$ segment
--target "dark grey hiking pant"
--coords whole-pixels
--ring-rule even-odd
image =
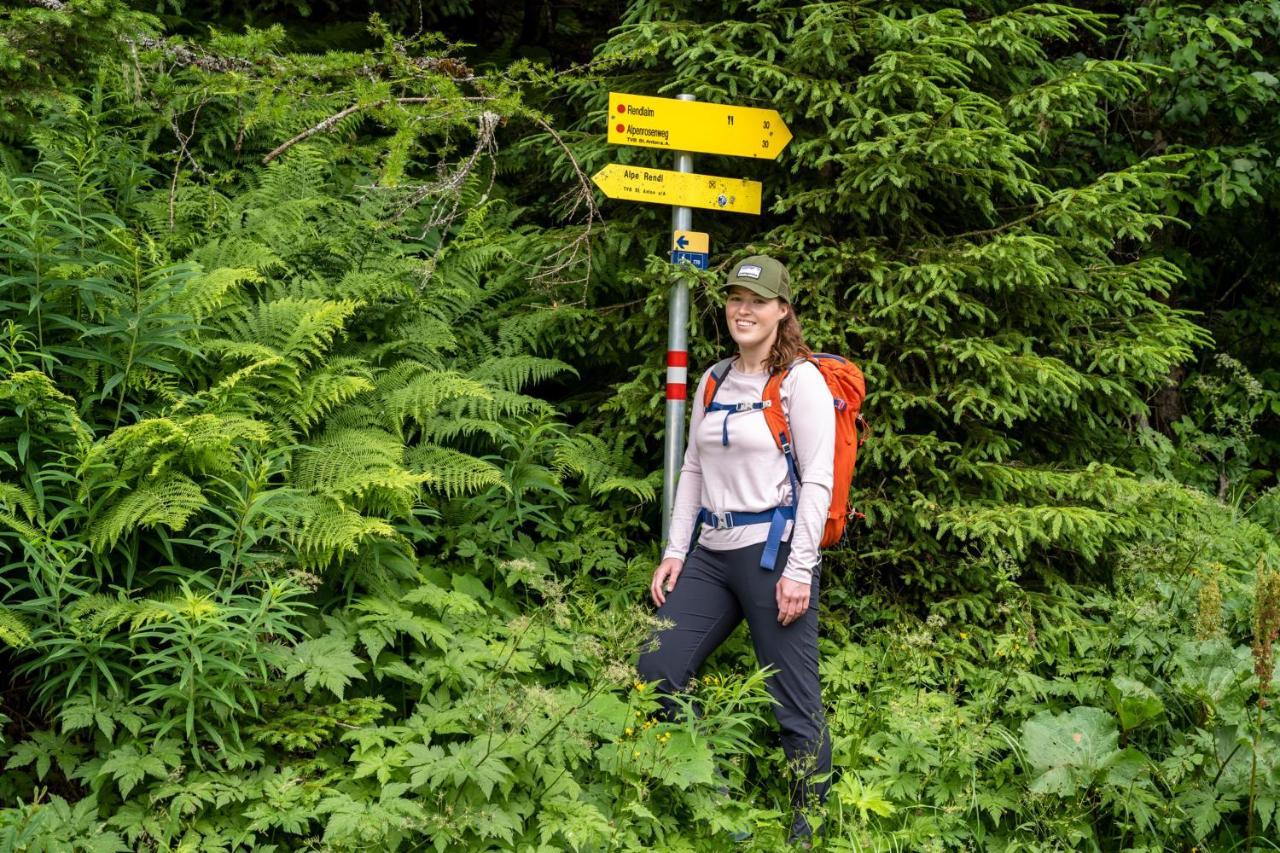
[[[790,795],[794,807],[825,801],[831,767],[831,745],[821,701],[818,664],[818,571],[814,572],[809,609],[785,628],[779,621],[775,589],[789,553],[789,543],[782,543],[775,572],[761,569],[760,560],[765,543],[729,551],[712,551],[699,545],[688,555],[676,584],[656,616],[674,623],[674,627],[654,635],[658,645],[640,656],[637,669],[644,681],[659,681],[658,690],[665,694],[684,689],[709,655],[726,639],[745,615],[759,664],[778,670],[767,680],[787,759],[802,772]],[[675,702],[663,699],[668,717],[676,710]]]

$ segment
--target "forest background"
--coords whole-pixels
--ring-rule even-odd
[[[1276,850],[1280,741],[1275,644],[1280,626],[1280,465],[1279,3],[548,2],[347,3],[30,0],[0,10],[0,848],[22,850],[230,849],[724,850],[737,830],[753,833],[740,849],[777,850],[784,836],[787,777],[761,676],[742,632],[715,655],[691,692],[704,709],[696,723],[662,723],[632,663],[652,623],[644,592],[657,558],[666,295],[676,274],[693,285],[692,357],[701,367],[725,351],[717,284],[734,258],[766,250],[790,265],[809,342],[864,366],[873,434],[861,457],[854,500],[867,518],[823,561],[822,672],[837,771],[818,846],[830,850]],[[763,216],[696,215],[713,240],[712,271],[675,271],[666,263],[667,209],[600,200],[586,177],[610,161],[667,166],[655,152],[606,146],[603,120],[610,90],[778,108],[796,137],[773,164],[699,156],[698,171],[764,181]]]

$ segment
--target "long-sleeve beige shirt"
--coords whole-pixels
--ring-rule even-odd
[[[675,497],[665,557],[685,558],[700,506],[714,512],[760,512],[791,504],[791,488],[786,460],[770,434],[762,410],[704,413],[703,398],[711,370],[705,371],[691,402],[692,410],[688,443]],[[783,537],[791,536],[791,550],[783,576],[807,584],[820,558],[819,547],[832,490],[835,429],[833,398],[818,369],[806,361],[795,365],[780,386],[780,395],[787,414],[800,477],[796,522],[788,524]],[[730,550],[766,541],[769,524],[752,524],[720,530],[704,524],[699,541],[710,550]],[[730,367],[715,398],[717,403],[759,402],[769,373],[747,374]],[[723,444],[727,417],[728,445]]]

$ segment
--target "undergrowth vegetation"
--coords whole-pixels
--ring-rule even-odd
[[[818,845],[827,850],[1058,850],[1275,849],[1279,779],[1280,498],[1272,465],[1280,388],[1245,357],[1214,349],[1216,328],[1180,294],[1208,277],[1167,235],[1195,215],[1219,225],[1271,186],[1253,167],[1220,171],[1239,141],[1148,147],[1107,137],[1116,116],[1171,97],[1170,123],[1187,120],[1157,12],[1122,10],[1136,46],[1116,56],[1108,17],[1072,6],[634,3],[588,66],[559,75],[525,59],[479,66],[441,36],[401,36],[373,17],[367,50],[294,51],[282,26],[181,41],[117,1],[34,3],[0,17],[5,94],[0,152],[0,848],[19,850],[723,850],[744,829],[743,850],[783,845],[788,774],[747,636],[730,638],[685,697],[699,717],[666,723],[633,664],[654,623],[644,593],[657,556],[664,295],[674,273],[694,283],[693,351],[699,365],[718,357],[716,271],[672,273],[662,259],[666,209],[599,209],[586,175],[610,160],[651,162],[605,145],[597,122],[610,89],[779,106],[797,137],[779,164],[735,166],[765,181],[770,210],[760,221],[713,223],[718,259],[766,248],[791,265],[810,343],[857,358],[868,374],[873,429],[854,494],[867,519],[823,564],[822,675],[837,770]],[[1178,32],[1261,65],[1278,22],[1246,44],[1232,9],[1177,19]],[[1236,81],[1236,98],[1266,104],[1268,93]]]

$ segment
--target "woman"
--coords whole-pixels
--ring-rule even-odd
[[[652,578],[650,592],[660,617],[674,626],[656,634],[657,646],[640,657],[638,671],[664,694],[683,690],[708,656],[746,617],[759,663],[777,670],[767,681],[783,736],[784,751],[801,779],[792,790],[793,841],[811,834],[802,808],[825,799],[832,753],[820,696],[817,641],[819,543],[831,496],[835,430],[833,398],[816,366],[800,359],[810,355],[793,309],[789,273],[781,263],[766,256],[752,256],[737,264],[728,280],[725,319],[739,353],[727,366],[705,371],[693,400],[689,439],[675,497],[667,549]],[[790,366],[780,389],[798,469],[798,495],[793,496],[793,476],[759,409],[767,378]],[[772,572],[761,565],[769,563],[770,512],[794,505],[794,521],[786,520]],[[705,388],[716,371],[715,406],[704,409]],[[676,703],[663,699],[669,714]],[[748,523],[732,523],[734,514]]]

